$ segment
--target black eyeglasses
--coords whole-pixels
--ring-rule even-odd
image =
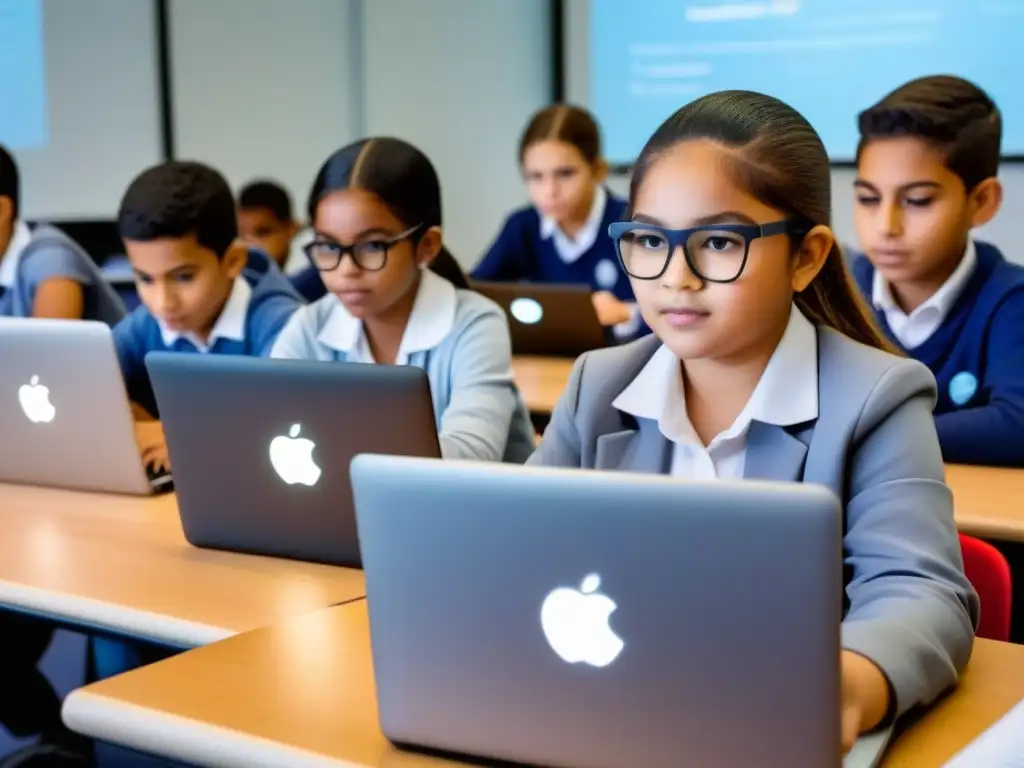
[[[365,271],[380,271],[385,267],[389,250],[402,241],[415,237],[424,225],[419,224],[393,237],[384,237],[380,235],[368,235],[347,246],[319,235],[311,242],[303,246],[303,250],[314,267],[321,272],[333,271],[339,267],[345,255],[349,255],[358,268]]]
[[[620,262],[626,273],[635,279],[652,280],[659,278],[665,273],[676,249],[681,247],[688,267],[702,282],[729,283],[738,279],[744,270],[751,240],[782,234],[805,236],[810,227],[806,221],[789,219],[764,224],[731,224],[709,225],[686,229],[669,229],[654,225],[632,221],[611,223],[608,232],[615,245]]]

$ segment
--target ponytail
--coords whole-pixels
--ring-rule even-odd
[[[436,274],[450,282],[458,289],[469,289],[469,283],[462,269],[455,258],[445,246],[442,246],[440,251],[430,265],[430,269]]]
[[[809,320],[816,325],[829,327],[860,343],[895,354],[902,354],[880,329],[871,310],[862,296],[849,271],[838,242],[834,242],[819,273],[804,291],[796,295],[795,304]]]

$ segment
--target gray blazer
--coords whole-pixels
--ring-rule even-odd
[[[818,327],[819,418],[790,428],[753,422],[748,433],[744,477],[815,483],[828,487],[844,502],[845,516],[846,611],[842,626],[842,647],[868,657],[887,674],[894,694],[893,715],[930,702],[954,683],[970,657],[979,610],[977,596],[966,579],[932,411],[937,393],[934,377],[924,365],[861,345],[830,329]],[[627,345],[590,352],[580,357],[540,445],[527,464],[662,473],[669,472],[672,447],[653,420],[635,418],[612,407],[613,400],[633,380],[661,344],[650,335]]]

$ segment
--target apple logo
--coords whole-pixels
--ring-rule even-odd
[[[321,475],[321,470],[313,460],[312,453],[315,448],[315,442],[298,436],[302,426],[293,423],[287,436],[281,435],[272,440],[269,447],[269,454],[271,465],[283,481],[290,485],[297,484],[312,486],[317,483]]]
[[[39,383],[39,375],[32,375],[29,384],[20,386],[18,393],[19,402],[23,411],[29,420],[34,423],[51,423],[55,416],[56,410],[49,400],[49,388]]]
[[[614,661],[624,647],[624,641],[614,633],[607,620],[617,606],[608,596],[597,592],[600,585],[600,575],[590,574],[583,579],[579,590],[567,587],[555,588],[544,600],[541,609],[541,623],[544,634],[550,646],[563,660],[571,664],[582,662],[595,667],[605,667]]]
[[[532,298],[520,297],[512,301],[510,305],[510,312],[515,319],[521,323],[531,325],[540,322],[543,316],[543,310],[539,303]]]

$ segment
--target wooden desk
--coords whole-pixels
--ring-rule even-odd
[[[292,619],[76,690],[64,701],[64,722],[75,731],[110,742],[199,765],[236,766],[299,766],[311,768],[449,768],[463,764],[396,750],[383,738],[378,725],[365,600]],[[899,740],[884,763],[885,768],[937,768],[1024,697],[1024,647],[980,641],[961,687]]]
[[[958,528],[964,533],[989,539],[1007,541],[1024,541],[1024,469],[1012,469],[954,465],[946,465],[946,479],[954,494],[954,512]]]
[[[173,495],[149,498],[80,493],[0,484],[0,606],[26,610],[85,627],[101,627],[181,648],[208,643],[300,613],[315,610],[365,596],[365,582],[361,571],[276,559],[196,549],[184,540]]]
[[[574,360],[566,358],[529,356],[515,356],[512,363],[514,377],[528,408],[532,413],[543,414],[551,413],[567,383],[571,373]]]

